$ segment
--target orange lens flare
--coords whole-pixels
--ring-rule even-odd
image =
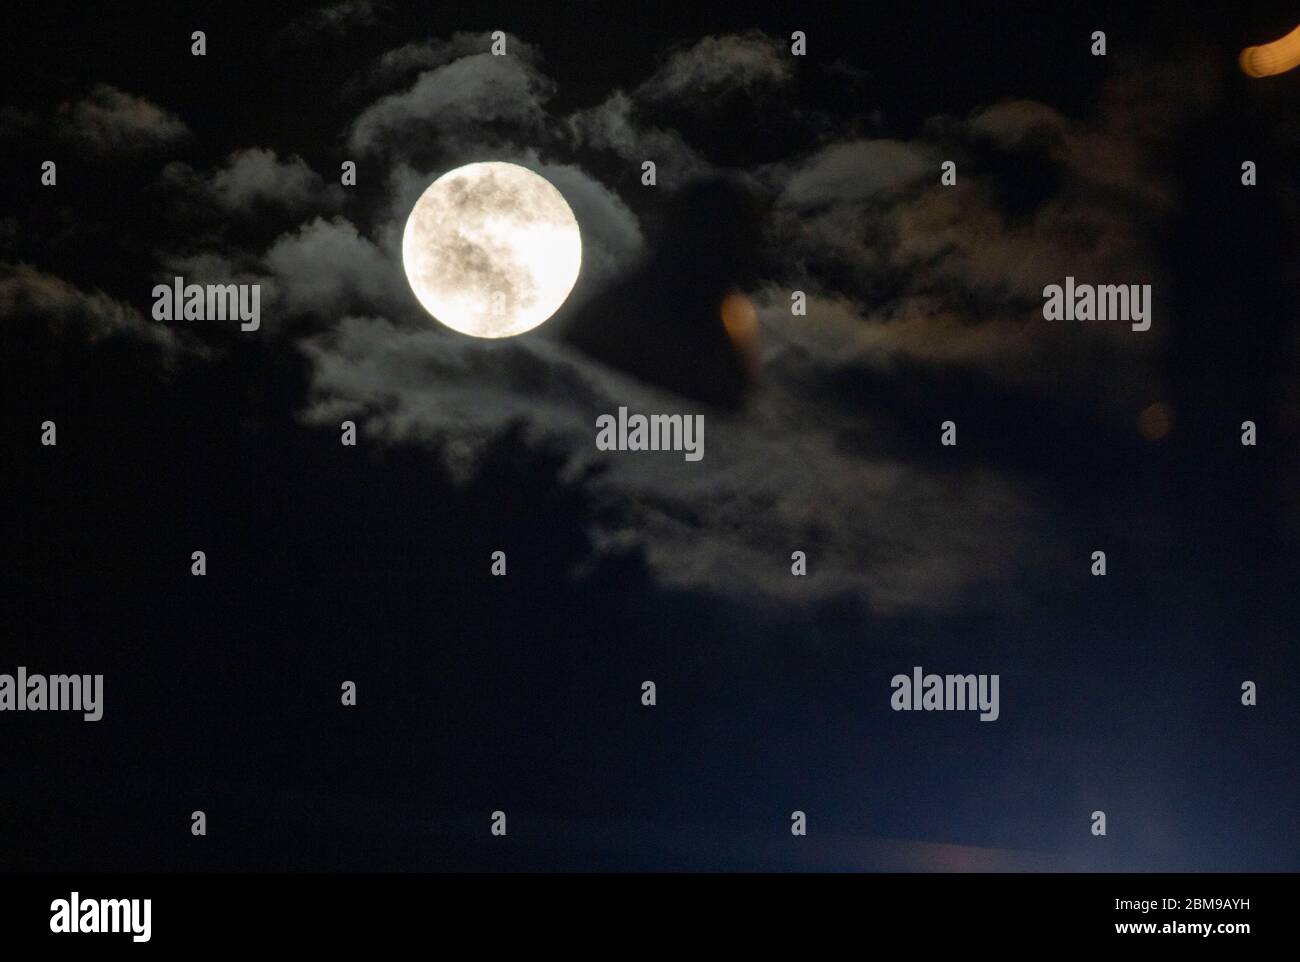
[[[1245,48],[1240,55],[1239,62],[1242,70],[1248,75],[1256,78],[1280,74],[1288,71],[1300,65],[1300,25],[1297,28],[1274,42]]]
[[[1138,430],[1142,437],[1149,441],[1157,441],[1165,437],[1173,427],[1173,413],[1170,407],[1162,402],[1157,402],[1150,405],[1141,412],[1138,418]]]
[[[756,309],[750,300],[742,294],[733,293],[726,296],[719,307],[724,328],[735,352],[747,374],[752,375],[757,373],[759,361],[758,322]]]

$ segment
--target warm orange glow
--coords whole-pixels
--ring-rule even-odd
[[[720,307],[721,319],[731,344],[747,373],[756,374],[759,358],[757,311],[747,297],[739,293],[731,293],[724,298]]]
[[[1280,74],[1300,66],[1300,25],[1298,27],[1276,41],[1262,45],[1245,48],[1240,55],[1239,62],[1242,70],[1251,77],[1262,77]]]
[[[1173,419],[1172,412],[1169,406],[1162,402],[1156,402],[1144,409],[1138,417],[1138,429],[1140,434],[1149,441],[1157,441],[1166,436],[1172,428]]]

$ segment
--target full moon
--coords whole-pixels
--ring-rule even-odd
[[[439,177],[420,196],[406,222],[402,244],[403,264],[410,286],[423,307],[437,320],[460,333],[485,338],[507,338],[531,330],[550,318],[566,300],[577,279],[581,262],[581,240],[576,218],[561,194],[548,180],[522,166],[501,162],[481,162],[459,167]]]

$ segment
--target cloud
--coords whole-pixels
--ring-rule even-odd
[[[1020,147],[1034,139],[1055,143],[1063,142],[1071,126],[1067,118],[1051,107],[1034,101],[1017,99],[1004,101],[978,111],[970,118],[967,128],[972,134],[989,138],[1002,147],[1008,149]]]
[[[279,293],[279,280],[266,274],[258,259],[241,252],[229,255],[207,250],[191,254],[166,253],[160,256],[164,269],[156,272],[154,282],[170,284],[176,276],[184,277],[186,284],[226,284],[249,285],[256,284],[260,286],[260,304],[263,310],[260,331],[263,337],[280,329],[286,312],[277,301]]]
[[[249,212],[262,205],[272,205],[293,209],[308,207],[314,204],[335,207],[341,202],[341,188],[333,184],[328,191],[321,177],[296,155],[282,161],[271,149],[249,148],[233,152],[224,164],[203,181],[202,188],[217,205],[228,211]]]
[[[432,323],[410,294],[402,263],[401,242],[407,215],[435,176],[401,163],[393,171],[386,186],[387,198],[369,235],[345,217],[318,218],[278,237],[260,260],[279,293],[277,309],[288,314],[312,313],[331,318],[356,310],[382,311],[389,317],[422,327]],[[559,190],[577,217],[583,245],[583,266],[577,283],[560,314],[571,313],[627,271],[643,254],[644,242],[637,218],[615,193],[576,165],[542,162],[533,151],[517,155],[507,153],[501,159],[517,163],[544,176]]]
[[[79,340],[83,343],[93,343],[112,336],[124,336],[153,346],[169,357],[182,349],[197,350],[197,345],[179,335],[170,327],[144,318],[134,307],[117,300],[101,291],[84,292],[66,280],[28,265],[0,262],[0,319],[10,322],[26,316],[37,317],[58,335]]]
[[[731,145],[716,138],[718,114],[726,113],[733,121],[774,126],[789,136],[802,111],[787,99],[793,77],[792,59],[782,43],[756,30],[740,34],[712,35],[670,50],[648,80],[627,90],[616,89],[599,104],[572,112],[564,121],[570,138],[578,149],[610,152],[640,170],[643,161],[654,161],[661,189],[674,192],[698,178],[714,175],[729,153]]]
[[[795,61],[784,42],[756,30],[738,34],[711,35],[670,49],[645,82],[612,91],[602,102],[573,111],[563,122],[576,149],[609,152],[639,169],[641,163],[651,159],[658,166],[660,189],[675,192],[696,179],[738,167],[750,167],[755,157],[770,158],[785,143],[820,143],[831,129],[845,129],[795,96]]]
[[[1093,120],[1076,120],[1035,101],[1004,101],[961,118],[935,117],[914,139],[845,137],[755,171],[773,201],[762,231],[770,268],[750,291],[757,308],[763,372],[743,407],[720,412],[607,368],[541,332],[493,344],[448,333],[425,316],[408,292],[399,249],[404,220],[419,194],[449,166],[490,153],[540,172],[559,188],[579,217],[585,268],[566,313],[649,257],[638,218],[620,195],[590,172],[604,153],[632,162],[655,158],[666,183],[685,185],[713,168],[679,132],[644,122],[641,103],[660,109],[707,91],[752,97],[780,91],[790,77],[779,48],[759,35],[710,39],[670,53],[649,81],[561,119],[547,109],[554,87],[535,56],[491,57],[483,35],[466,34],[391,51],[375,63],[366,82],[406,85],[366,106],[346,131],[352,149],[387,155],[390,172],[365,224],[339,216],[317,217],[275,238],[262,255],[198,253],[184,263],[194,272],[259,271],[272,291],[277,316],[312,315],[320,321],[298,344],[310,363],[310,396],[302,418],[321,425],[356,416],[370,438],[429,447],[463,480],[491,443],[522,426],[525,443],[557,445],[596,503],[590,532],[601,553],[637,552],[664,585],[786,604],[848,595],[882,613],[1015,603],[1031,557],[1039,565],[1048,549],[1037,497],[1015,473],[978,459],[942,464],[898,451],[899,409],[914,401],[915,374],[942,405],[950,372],[978,371],[978,397],[1094,398],[1104,411],[1118,409],[1151,389],[1156,338],[1134,338],[1116,329],[1052,327],[1041,320],[1041,286],[1068,273],[1142,281],[1157,271],[1146,231],[1169,208],[1170,192],[1088,159],[1107,148],[1139,166],[1152,158],[1162,131],[1132,122],[1133,96],[1120,98]],[[595,419],[624,405],[635,411],[705,413],[705,459],[697,465],[672,456],[601,453],[594,446]],[[233,210],[273,196],[306,201],[320,181],[299,159],[245,150],[202,183]],[[808,551],[813,578],[795,580],[788,567],[792,549]],[[792,316],[788,294],[796,285],[810,294],[807,317]],[[939,187],[939,163],[958,161],[958,186]],[[871,405],[841,389],[844,384],[867,384]]]
[[[172,143],[188,135],[188,128],[179,118],[144,98],[134,96],[102,82],[91,89],[87,97],[75,103],[64,103],[59,109],[59,121],[62,133],[92,149],[107,152],[123,152],[144,150]]]
[[[422,138],[395,134],[410,111],[420,111],[441,80],[469,80],[435,92],[440,104],[457,103],[438,130],[426,130],[425,145],[435,145],[435,155],[461,153],[481,135],[475,117],[481,97],[498,98],[499,116],[534,125],[543,117],[537,98],[550,84],[528,66],[473,52],[428,73],[409,90],[395,98],[385,98],[363,111],[351,133],[356,140],[390,152],[395,163],[379,188],[383,199],[371,207],[368,229],[338,214],[306,222],[271,241],[264,254],[218,247],[164,255],[173,268],[200,268],[220,281],[222,267],[256,264],[265,284],[264,303],[269,304],[272,289],[278,318],[307,315],[329,320],[357,310],[380,311],[405,323],[425,325],[432,323],[410,296],[401,261],[401,239],[406,219],[420,193],[453,163],[405,158]],[[542,174],[558,188],[575,212],[583,238],[583,271],[561,313],[572,312],[618,277],[642,256],[644,242],[638,221],[619,196],[577,164],[543,160],[537,151],[504,143],[492,152],[494,159],[512,161]],[[192,196],[205,197],[226,210],[244,210],[271,203],[293,211],[319,200],[319,206],[338,207],[343,195],[336,185],[327,185],[297,156],[281,161],[271,150],[253,149],[235,152],[221,169],[204,176],[175,162],[164,169],[164,180]],[[459,34],[433,53],[442,57],[481,47],[481,35]],[[502,76],[519,81],[512,89],[527,102],[511,107],[493,86]],[[520,40],[515,51],[530,49]]]
[[[781,251],[779,285],[816,294],[808,324],[826,324],[827,313],[855,319],[862,332],[854,341],[869,367],[901,362],[978,371],[994,384],[1060,400],[1085,401],[1104,416],[1131,417],[1134,404],[1147,403],[1161,391],[1159,357],[1167,328],[1158,311],[1151,331],[1136,336],[1125,323],[1053,324],[1042,320],[1042,289],[1068,275],[1092,283],[1153,283],[1158,300],[1164,273],[1155,243],[1161,226],[1176,209],[1176,195],[1161,165],[1176,147],[1180,126],[1213,99],[1204,82],[1187,81],[1194,95],[1182,101],[1175,73],[1158,66],[1146,72],[1118,75],[1109,82],[1098,114],[1079,120],[1034,100],[1009,100],[976,110],[965,118],[935,117],[914,140],[857,139],[829,143],[801,158],[767,166],[759,174],[777,193],[768,238],[770,248]],[[939,186],[940,164],[947,159],[957,163],[957,184]]]
[[[639,124],[633,118],[634,104],[632,97],[621,91],[615,91],[609,98],[594,107],[572,113],[565,122],[574,144],[581,149],[611,152],[634,165],[639,177],[641,164],[648,160],[656,163],[656,177],[665,189],[672,190],[711,172],[713,166],[676,132]]]
[[[277,239],[266,253],[263,263],[276,281],[276,309],[291,313],[318,313],[335,317],[351,305],[387,305],[407,293],[406,282],[398,264],[374,243],[359,233],[354,225],[342,217],[319,218]]]
[[[409,82],[411,76],[451,62],[458,59],[490,52],[491,40],[488,33],[461,31],[444,40],[434,38],[409,43],[385,52],[347,85],[351,91],[381,89],[400,82]],[[541,62],[541,54],[537,47],[512,34],[506,33],[508,55],[536,66]]]
[[[40,120],[35,112],[12,105],[0,105],[0,138],[17,140],[31,136],[40,126]]]
[[[1040,563],[1047,543],[1034,488],[995,458],[937,461],[897,447],[901,411],[965,396],[947,384],[971,385],[972,404],[1009,397],[1050,404],[1070,398],[1107,416],[1154,392],[1159,333],[1135,337],[1119,325],[1055,326],[1041,321],[1041,287],[1066,275],[1140,282],[1159,278],[1150,231],[1178,200],[1164,178],[1152,176],[1181,116],[1159,104],[1179,90],[1176,75],[1116,77],[1096,114],[1080,120],[1034,100],[1005,100],[957,117],[933,117],[914,137],[861,137],[856,119],[817,117],[821,137],[789,139],[797,151],[742,177],[765,191],[756,228],[732,231],[687,186],[717,172],[709,143],[674,113],[704,117],[719,104],[786,104],[794,67],[782,43],[754,33],[710,37],[669,51],[647,80],[566,115],[553,110],[554,87],[535,48],[511,36],[509,57],[492,57],[484,32],[398,47],[379,57],[355,83],[370,101],[343,130],[351,151],[381,157],[385,177],[368,180],[364,214],[340,216],[340,193],[299,158],[259,148],[240,150],[207,174],[173,163],[165,174],[228,213],[274,204],[288,211],[335,205],[266,241],[166,255],[164,263],[193,281],[262,282],[268,323],[310,316],[298,345],[309,362],[310,395],[302,417],[322,426],[355,415],[371,439],[428,446],[461,478],[470,478],[480,451],[522,424],[526,441],[558,445],[597,504],[590,530],[601,552],[637,552],[664,585],[784,603],[849,595],[884,613],[1014,603],[1030,557]],[[573,207],[583,234],[584,272],[561,316],[534,335],[490,344],[448,333],[425,315],[408,290],[399,249],[404,221],[420,192],[449,167],[486,157],[517,162],[549,178]],[[719,275],[712,252],[733,253],[754,237],[764,244],[748,289],[756,308],[762,371],[742,407],[720,411],[609,369],[554,337],[570,319],[590,319],[622,340],[620,317],[662,348],[666,364],[699,367],[699,351],[683,359],[686,326],[718,321],[710,288],[697,318],[681,305],[688,282],[663,272],[665,247],[689,236],[709,249],[680,244],[686,269]],[[594,419],[621,408],[705,414],[705,461],[597,452]],[[104,296],[27,278],[22,298],[77,307],[112,329],[137,329],[140,318]],[[661,247],[649,251],[637,213],[648,192],[621,194],[611,184],[634,183],[642,160],[655,160],[663,187],[690,203],[685,232],[672,233],[669,205],[643,207]],[[108,116],[148,114],[140,100],[97,87],[87,107],[64,112],[107,143]],[[796,548],[810,553],[809,580],[791,577],[789,556]],[[789,293],[796,287],[809,293],[807,316],[791,315]],[[939,163],[957,161],[957,186],[939,186]],[[648,263],[640,288],[614,285]]]
[[[674,49],[656,71],[637,91],[638,97],[653,100],[711,102],[723,95],[741,91],[752,94],[778,88],[791,81],[793,73],[789,53],[781,43],[757,31],[741,34],[706,36],[692,44]]]
[[[343,0],[310,12],[294,20],[283,29],[283,36],[293,41],[304,42],[318,35],[342,36],[378,24],[382,15],[388,11],[388,4],[377,0]]]
[[[321,192],[323,185],[321,179],[300,157],[294,156],[285,161],[280,161],[273,150],[253,148],[234,152],[224,168],[217,171],[211,178],[210,187],[214,196],[223,207],[234,210],[250,208],[259,201],[274,200],[288,206],[304,205]]]
[[[491,159],[516,162],[545,176],[560,190],[576,214],[583,239],[583,271],[562,313],[572,312],[618,277],[643,255],[644,242],[637,218],[617,194],[577,163],[556,161],[542,155],[555,122],[544,106],[555,85],[537,69],[538,51],[519,37],[507,35],[509,57],[492,57],[487,33],[457,33],[448,39],[409,44],[380,56],[370,69],[365,85],[392,80],[415,70],[420,74],[402,90],[376,99],[347,128],[348,142],[354,151],[383,153],[392,163],[365,225],[337,215],[308,222],[276,238],[261,257],[240,250],[234,260],[257,261],[277,293],[276,309],[284,316],[310,314],[329,319],[360,310],[377,311],[401,323],[425,325],[431,322],[411,297],[401,264],[401,238],[407,216],[424,189],[449,168],[490,153]],[[195,193],[205,194],[230,209],[245,209],[260,201],[301,208],[321,191],[320,180],[298,157],[281,160],[272,152],[254,149],[235,153],[222,169],[204,178],[183,165],[169,165],[164,178]],[[219,264],[231,251],[211,250],[188,254]],[[323,190],[328,201],[335,203],[341,192],[333,184]]]
[[[779,203],[803,210],[826,204],[850,203],[888,195],[915,183],[923,176],[933,173],[938,165],[932,149],[895,140],[857,140],[831,145],[815,154],[791,173],[784,187]]]
[[[350,148],[362,154],[392,148],[409,154],[415,145],[430,140],[445,146],[480,142],[493,136],[491,124],[515,134],[544,132],[548,118],[543,106],[554,90],[554,84],[522,56],[492,56],[485,41],[480,51],[424,71],[406,91],[385,96],[365,109],[352,124],[347,138]]]
[[[1035,511],[1009,481],[987,472],[954,479],[844,449],[838,438],[847,424],[862,422],[859,411],[824,409],[804,398],[800,371],[779,361],[749,407],[737,413],[705,412],[705,459],[694,466],[673,455],[602,454],[594,448],[595,418],[627,405],[633,411],[695,413],[695,405],[604,368],[543,337],[488,343],[433,331],[405,329],[380,318],[349,317],[333,332],[313,336],[302,345],[312,364],[312,401],[303,417],[311,424],[333,424],[346,415],[360,418],[368,437],[434,446],[457,475],[469,478],[478,455],[494,437],[520,424],[526,438],[563,446],[575,476],[591,473],[590,492],[600,506],[591,532],[603,551],[640,551],[664,584],[742,598],[787,601],[852,594],[884,612],[1001,600],[1012,594]],[[817,578],[798,582],[790,575],[790,551],[807,550]],[[795,324],[788,311],[765,308],[763,325],[785,330]]]
[[[926,412],[969,389],[977,403],[1030,399],[1078,404],[1094,418],[1122,414],[1156,390],[1159,335],[1136,337],[1123,326],[1054,326],[1041,320],[1041,287],[1068,274],[1143,283],[1159,274],[1149,231],[1168,211],[1173,196],[1159,177],[1144,182],[1095,157],[1108,151],[1139,168],[1154,164],[1176,124],[1134,123],[1135,95],[1112,97],[1097,117],[1079,121],[1035,101],[1002,101],[961,118],[936,117],[913,139],[851,137],[823,141],[808,152],[755,171],[774,201],[763,229],[770,270],[754,287],[763,369],[744,407],[726,412],[705,408],[705,460],[695,467],[671,456],[606,454],[594,450],[595,417],[618,410],[692,413],[697,403],[608,369],[542,334],[490,345],[415,324],[399,305],[352,299],[344,321],[301,342],[313,370],[307,422],[333,423],[346,414],[361,418],[370,437],[429,446],[466,478],[485,445],[521,424],[527,439],[559,445],[600,506],[591,533],[603,552],[637,551],[665,585],[782,602],[850,594],[881,613],[1014,603],[1028,571],[1024,559],[1050,553],[1036,493],[1012,470],[978,459],[940,463],[898,450],[900,412],[929,390]],[[712,38],[670,54],[650,81],[567,117],[562,125],[579,157],[607,152],[630,161],[653,159],[688,183],[711,166],[679,133],[640,121],[640,103],[686,101],[701,89],[744,94],[779,90],[789,78],[774,43],[754,37]],[[643,248],[636,219],[614,192],[573,164],[570,171],[526,153],[522,158],[562,187],[591,239],[610,252],[608,276],[625,274]],[[392,213],[377,235],[379,249],[391,250],[400,218],[429,179],[410,166],[394,175]],[[533,86],[522,82],[496,116],[547,130],[545,105]],[[357,132],[390,130],[392,117],[411,115],[425,74],[399,103],[373,108]],[[817,581],[797,582],[789,573],[789,554],[808,550]],[[809,293],[807,317],[792,316],[788,293],[797,287]],[[940,162],[958,161],[957,186],[939,186]],[[859,385],[874,402],[865,406],[845,385]]]
[[[617,194],[577,165],[540,163],[529,156],[516,161],[542,175],[558,189],[573,210],[582,235],[582,274],[566,305],[571,310],[627,272],[643,256],[644,240],[637,218]]]
[[[268,215],[281,224],[307,210],[333,211],[344,205],[343,187],[326,183],[297,155],[282,161],[272,150],[253,148],[234,151],[222,166],[202,174],[181,161],[164,166],[161,180],[173,193],[170,214],[191,227],[198,236],[196,244],[157,253],[167,272],[158,276],[164,282],[177,275],[200,284],[258,284],[265,313],[263,331],[277,331],[287,317],[329,310],[337,297],[340,309],[359,291],[368,297],[379,285],[368,281],[366,275],[385,260],[342,216],[326,220],[318,216],[275,238],[265,252],[225,240],[234,224],[243,232],[251,222],[267,222]],[[244,215],[237,223],[230,215]]]

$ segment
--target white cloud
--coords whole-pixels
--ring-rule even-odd
[[[323,180],[297,155],[281,161],[273,150],[260,148],[251,148],[236,151],[230,155],[224,167],[214,172],[207,184],[211,194],[220,205],[230,210],[248,210],[258,203],[272,203],[287,207],[301,207],[323,199],[325,191]]]
[[[351,126],[348,139],[352,149],[361,152],[380,150],[392,144],[400,150],[408,150],[412,138],[435,136],[454,142],[465,137],[475,140],[483,136],[481,125],[501,122],[521,132],[542,130],[547,118],[542,104],[552,95],[553,83],[522,58],[509,56],[498,57],[482,51],[423,72],[406,92],[385,96],[364,110]]]
[[[881,140],[858,140],[833,144],[819,151],[793,170],[785,184],[779,203],[801,209],[829,203],[841,204],[888,196],[931,174],[938,180],[938,161],[933,150],[926,146],[885,139]]]
[[[343,217],[319,218],[277,239],[265,255],[264,262],[277,284],[276,309],[294,313],[317,312],[334,317],[349,304],[387,305],[402,297],[406,290],[406,283],[399,264]]]

